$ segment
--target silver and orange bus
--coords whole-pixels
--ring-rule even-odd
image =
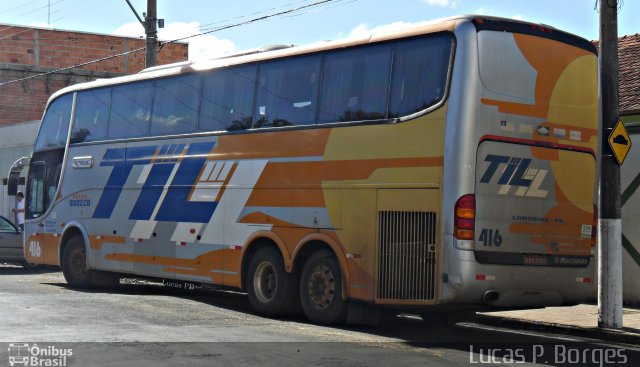
[[[300,47],[271,48],[213,60],[156,67],[135,75],[74,85],[55,93],[48,101],[28,172],[25,251],[29,261],[60,265],[70,287],[89,287],[108,277],[139,276],[232,287],[247,292],[250,304],[257,313],[275,316],[301,308],[312,323],[337,323],[362,304],[420,311],[467,306],[508,308],[576,304],[593,295],[599,105],[596,49],[589,41],[547,26],[484,16],[463,16],[397,31]]]

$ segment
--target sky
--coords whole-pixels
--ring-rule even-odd
[[[159,30],[160,40],[172,40],[214,30],[214,32],[184,40],[189,43],[189,58],[193,60],[210,58],[248,49],[277,44],[303,45],[321,41],[338,39],[369,32],[379,28],[395,28],[455,15],[474,14],[498,16],[546,24],[592,40],[598,39],[599,13],[595,8],[597,0],[330,0],[318,5],[311,5],[323,0],[157,0],[158,18],[164,18],[165,27]],[[142,37],[145,32],[125,0],[0,0],[0,23],[5,24]],[[622,4],[618,16],[619,36],[640,33],[640,0],[617,0]],[[130,0],[140,15],[145,11],[147,0]],[[271,15],[306,6],[306,8],[275,16]],[[268,19],[252,21],[263,16]],[[0,25],[0,30],[7,27]]]

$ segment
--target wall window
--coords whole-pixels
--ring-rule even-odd
[[[252,120],[253,102],[255,91],[257,66],[242,66],[210,72],[204,78],[200,117],[200,131],[241,130],[251,128]]]
[[[78,93],[76,99],[76,106],[71,139],[71,143],[76,143],[102,140],[106,138],[111,96],[111,88],[98,89],[83,91]]]
[[[389,116],[394,117],[403,116],[418,112],[439,102],[444,96],[446,85],[452,42],[452,37],[448,35],[439,35],[437,36],[417,39],[400,43],[397,47],[394,56],[394,62],[392,76],[391,98]]]
[[[391,60],[391,47],[387,45],[371,46],[342,51],[333,52],[326,55],[323,72],[323,81],[319,121],[324,123],[329,122],[381,119],[386,117],[390,66]]]
[[[315,124],[317,107],[319,76],[321,61],[321,56],[315,55],[282,60],[266,63],[259,67],[259,79],[253,125],[254,128]]]
[[[153,103],[153,110],[151,124],[151,135],[166,135],[187,133],[196,131],[202,78],[200,75],[192,74],[188,75],[163,79],[156,81]]]
[[[114,87],[112,93],[112,107],[109,119],[108,132],[108,137],[112,139],[121,138],[130,138],[147,136],[149,131],[149,126],[153,93],[153,83],[148,81],[143,82]]]
[[[73,100],[73,94],[67,94],[57,98],[48,107],[43,119],[35,146],[36,151],[44,148],[64,146],[66,143],[71,115],[71,108]]]

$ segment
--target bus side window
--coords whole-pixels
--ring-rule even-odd
[[[156,82],[153,105],[153,110],[151,122],[151,135],[165,135],[187,133],[196,131],[201,87],[202,81],[202,76],[198,74],[190,74],[190,75],[161,79]]]
[[[124,85],[112,88],[112,106],[109,118],[108,131],[108,136],[110,139],[143,137],[148,135],[153,91],[153,82],[148,81],[139,83]]]
[[[319,122],[324,123],[343,121],[352,121],[381,119],[386,118],[389,77],[391,58],[391,47],[387,45],[366,47],[328,53],[325,58]]]
[[[105,139],[107,135],[107,126],[111,97],[111,88],[102,88],[104,89],[88,90],[79,92],[76,98],[76,106],[71,139],[71,143],[77,143],[101,140]]]
[[[71,115],[71,106],[73,99],[73,94],[66,94],[53,101],[49,106],[44,116],[34,150],[37,151],[49,147],[60,147],[65,146],[67,137]]]
[[[259,81],[253,127],[257,128],[264,127],[274,127],[296,125],[306,125],[315,123],[318,100],[319,75],[321,62],[321,55],[313,55],[281,60],[262,64],[259,69]]]
[[[418,112],[437,103],[444,97],[452,43],[452,38],[448,35],[439,35],[403,42],[398,45],[394,57],[394,62],[392,74],[392,81],[390,109],[390,117],[403,116]]]
[[[199,127],[200,131],[241,130],[252,128],[252,112],[255,90],[257,66],[241,66],[209,72],[205,77],[203,85]]]

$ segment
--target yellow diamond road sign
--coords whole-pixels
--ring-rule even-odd
[[[616,124],[608,139],[609,144],[619,165],[622,165],[628,153],[631,148],[631,141],[627,131],[622,120],[619,119]]]

